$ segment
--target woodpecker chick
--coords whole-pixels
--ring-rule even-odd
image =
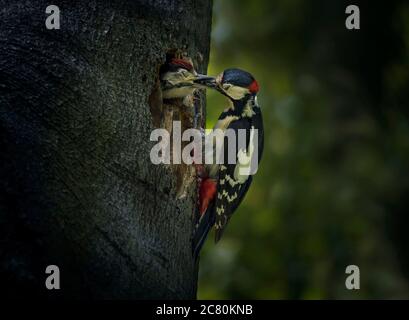
[[[231,217],[244,198],[252,182],[252,173],[243,173],[243,166],[248,165],[248,161],[242,161],[243,158],[256,159],[259,164],[262,154],[264,142],[263,124],[261,110],[257,103],[258,83],[250,73],[239,69],[228,69],[213,79],[199,79],[200,84],[216,90],[228,98],[229,107],[222,112],[214,128],[214,132],[221,132],[222,146],[212,143],[214,154],[223,154],[223,163],[215,164],[206,166],[206,174],[200,187],[200,194],[199,205],[201,216],[198,226],[193,238],[193,255],[197,257],[210,229],[214,226],[216,231],[215,236],[215,242],[219,241]],[[241,148],[238,142],[239,130],[245,130],[246,134],[245,148]],[[226,129],[234,130],[236,138],[233,145],[226,135]],[[229,157],[229,149],[235,150],[236,154],[235,163],[228,163]],[[256,154],[258,158],[253,158]]]
[[[173,58],[161,67],[160,72],[160,77],[163,99],[169,99],[184,98],[189,95],[193,94],[196,89],[206,87],[200,83],[202,82],[215,80],[213,78],[205,75],[198,74],[194,69],[193,65],[188,60]]]

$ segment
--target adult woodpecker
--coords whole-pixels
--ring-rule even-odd
[[[201,83],[205,81],[209,81],[214,78],[205,75],[199,74],[195,71],[191,62],[185,59],[180,59],[174,58],[160,67],[160,79],[162,90],[162,95],[163,99],[167,99],[184,98],[192,94],[197,88],[206,88]]]
[[[252,173],[246,170],[241,170],[250,163],[242,158],[250,158],[257,161],[257,167],[261,158],[263,149],[264,139],[263,124],[261,110],[257,103],[258,83],[250,73],[239,69],[227,69],[213,80],[200,81],[210,88],[215,89],[228,98],[229,107],[221,113],[213,131],[221,132],[223,141],[221,149],[217,151],[217,143],[213,150],[216,155],[221,151],[224,155],[222,164],[205,165],[205,172],[199,191],[199,208],[201,216],[193,238],[193,255],[197,257],[209,231],[214,225],[215,229],[215,243],[219,241],[231,217],[244,198],[252,182]],[[245,149],[240,144],[238,139],[231,143],[226,134],[228,129],[233,130],[238,138],[240,129],[245,131]],[[231,164],[228,158],[230,150],[235,150],[235,161]]]

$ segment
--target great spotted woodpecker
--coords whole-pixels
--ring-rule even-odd
[[[195,70],[191,62],[185,59],[180,59],[174,58],[160,67],[160,78],[162,90],[162,95],[163,99],[185,98],[187,96],[192,94],[197,88],[206,88],[201,83],[212,79],[214,78],[204,75],[198,74]]]
[[[196,80],[210,88],[215,89],[227,97],[230,105],[220,116],[214,129],[221,129],[223,142],[221,150],[217,150],[217,144],[213,150],[215,154],[220,152],[224,154],[223,163],[204,166],[205,170],[199,190],[199,209],[201,216],[193,237],[193,255],[197,257],[211,228],[215,226],[215,243],[219,241],[231,217],[244,198],[252,182],[252,175],[247,173],[242,174],[241,170],[243,154],[252,157],[257,154],[256,162],[261,160],[264,142],[263,124],[261,110],[257,103],[258,83],[250,73],[239,69],[227,69],[214,79]],[[237,133],[241,129],[246,131],[245,149],[240,149],[237,138],[232,144],[225,134],[228,128]],[[229,148],[236,150],[235,163],[228,163]]]

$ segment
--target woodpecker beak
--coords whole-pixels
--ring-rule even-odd
[[[216,87],[216,83],[215,78],[210,76],[199,74],[197,74],[196,79],[192,82],[194,82],[194,86],[198,88],[211,88],[215,89]]]

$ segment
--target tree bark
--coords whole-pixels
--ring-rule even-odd
[[[149,138],[154,127],[148,100],[157,80],[159,67],[165,61],[166,53],[175,50],[185,50],[202,73],[207,69],[211,20],[211,0],[132,0],[48,1],[38,0],[12,1],[0,0],[2,25],[0,33],[0,267],[2,292],[10,296],[30,296],[52,298],[107,298],[176,299],[195,298],[198,271],[191,254],[191,238],[196,202],[195,188],[191,188],[185,199],[177,199],[175,172],[166,167],[152,165],[149,156],[153,143]],[[47,30],[45,8],[52,3],[61,9],[61,30]],[[60,268],[61,290],[47,290],[45,285],[47,265],[56,265]]]

